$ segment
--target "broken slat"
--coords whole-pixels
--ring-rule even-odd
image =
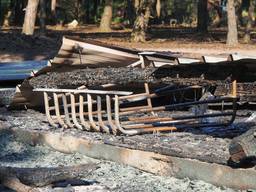
[[[206,63],[215,63],[224,62],[228,61],[228,58],[220,57],[206,56],[202,56],[203,61]]]
[[[60,93],[77,93],[92,94],[107,95],[105,94],[114,95],[130,95],[134,92],[122,91],[112,91],[96,90],[91,90],[87,89],[85,90],[69,89],[53,89],[43,88],[39,88],[37,89],[33,89],[34,92],[43,92]]]
[[[200,63],[201,61],[197,59],[185,58],[176,58],[177,63],[180,64],[189,64],[196,63]]]
[[[252,56],[247,55],[237,54],[230,54],[229,59],[229,60],[233,61],[246,60],[255,60],[256,62],[256,57],[251,55]]]

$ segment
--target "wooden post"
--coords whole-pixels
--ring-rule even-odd
[[[235,79],[232,83],[232,95],[233,97],[237,97],[237,82]]]

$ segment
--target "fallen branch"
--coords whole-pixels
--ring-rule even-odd
[[[38,192],[40,191],[36,189],[27,185],[25,185],[22,183],[21,183],[19,179],[15,177],[6,177],[8,178],[3,178],[1,182],[4,186],[9,188],[18,192]]]
[[[245,166],[254,166],[256,161],[256,126],[254,126],[245,133],[233,139],[229,147],[230,156],[230,160],[233,162],[238,164],[242,164],[246,163],[247,165]]]
[[[84,176],[92,171],[96,170],[98,165],[94,164],[85,164],[77,166],[69,167],[46,168],[27,168],[5,167],[0,167],[0,179],[3,185],[19,192],[35,192],[38,191],[32,187],[41,187],[49,185],[55,182],[71,179],[78,178]]]

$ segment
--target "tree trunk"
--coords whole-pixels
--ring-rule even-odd
[[[10,10],[8,10],[4,17],[3,23],[3,27],[9,27],[10,25],[10,20],[12,13],[12,11]]]
[[[138,10],[140,5],[140,0],[135,0],[134,2],[134,6],[137,13]]]
[[[152,5],[153,4],[152,0],[145,0],[140,3],[140,4],[137,11],[137,17],[134,24],[133,30],[131,36],[131,40],[135,42],[145,42],[146,40],[146,33],[148,29],[148,24],[149,22]]]
[[[216,12],[215,18],[213,20],[213,26],[218,27],[219,27],[221,23],[222,13],[222,9],[220,3],[221,2],[214,2],[213,4],[213,8]]]
[[[248,20],[245,31],[244,41],[245,43],[249,43],[251,42],[251,38],[250,34],[252,29],[254,18],[255,2],[254,0],[250,0],[250,4],[248,12]]]
[[[13,6],[14,8],[14,22],[13,20],[14,25],[22,25],[24,21],[23,19],[24,17],[24,13],[23,9],[25,5],[24,6],[24,1],[22,0],[16,0]]]
[[[37,9],[39,4],[39,0],[28,0],[24,21],[22,32],[24,34],[29,35],[33,35],[35,26],[36,19],[37,13]]]
[[[256,128],[255,126],[253,127],[245,133],[233,139],[231,143],[229,148],[230,156],[230,160],[233,162],[242,164],[244,160],[245,163],[246,162],[249,167],[249,164],[252,163],[254,162],[248,162],[251,161],[256,160]]]
[[[207,5],[208,1],[206,0],[199,0],[198,5],[198,17],[197,30],[202,33],[206,33],[208,29],[208,18],[209,18]]]
[[[43,34],[45,34],[46,30],[46,0],[40,0],[40,19],[39,17],[40,21],[40,32]]]
[[[235,5],[234,0],[228,0],[227,4],[227,8],[228,24],[228,28],[227,41],[227,45],[232,46],[234,46],[238,44],[238,36],[237,23],[236,16]]]
[[[84,2],[85,12],[85,21],[88,25],[90,22],[90,5],[89,1],[85,0]]]
[[[161,14],[161,0],[157,0],[156,5],[156,9],[157,17],[160,18]]]
[[[51,12],[54,13],[56,12],[56,0],[51,0]]]
[[[15,9],[15,1],[12,0],[10,3],[9,7],[8,5],[8,10],[4,16],[3,21],[3,27],[9,27],[11,23],[11,17],[12,17],[15,10],[14,7]]]
[[[129,22],[129,26],[131,26],[134,21],[134,17],[135,13],[134,6],[132,0],[127,0],[127,6],[126,11],[127,15],[126,13],[126,18],[127,18]]]
[[[91,12],[90,11],[92,18],[93,16],[93,23],[95,23],[97,19],[98,11],[98,7],[100,3],[99,0],[93,0],[93,8]]]
[[[110,32],[111,30],[112,13],[112,2],[113,4],[112,0],[105,0],[105,5],[103,14],[101,20],[100,27],[100,31],[106,32]]]
[[[56,24],[57,24],[56,12],[56,8],[57,0],[51,0],[51,14],[55,25]]]

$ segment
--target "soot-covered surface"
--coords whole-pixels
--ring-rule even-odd
[[[146,191],[153,192],[157,191],[166,192],[175,192],[179,191],[196,192],[212,191],[221,192],[232,192],[236,190],[223,187],[218,187],[202,181],[194,181],[187,179],[178,179],[171,177],[156,176],[152,174],[144,172],[134,168],[113,162],[93,159],[79,154],[64,154],[53,150],[44,146],[34,146],[21,142],[11,134],[5,131],[1,131],[0,136],[0,145],[1,149],[0,156],[0,166],[25,167],[23,168],[48,167],[65,166],[76,165],[90,162],[99,164],[98,169],[88,174],[85,174],[85,178],[81,178],[91,184],[82,191],[89,192],[93,191],[102,192],[112,191],[116,192],[131,191]],[[59,189],[53,189],[50,187],[49,187],[39,189],[44,192],[56,192],[61,190]],[[0,187],[1,192],[13,192],[6,189],[1,186]],[[69,187],[64,190],[67,191],[75,191],[75,187]],[[33,125],[30,119],[27,124]],[[23,119],[27,115],[23,111]],[[12,123],[16,124],[17,119]],[[39,125],[36,121],[34,125]]]
[[[60,128],[56,129],[52,128],[48,123],[44,114],[32,110],[24,111],[8,111],[4,109],[1,109],[2,119],[5,119],[5,123],[6,123],[13,127],[27,130],[42,131],[60,132],[64,134],[84,138],[90,141],[96,141],[111,145],[121,146],[133,149],[139,149],[169,155],[194,159],[222,164],[226,164],[229,158],[228,147],[231,141],[231,138],[245,132],[248,128],[245,124],[239,123],[239,119],[247,118],[250,114],[248,111],[239,113],[245,117],[238,118],[236,123],[228,127],[196,129],[187,129],[182,132],[176,132],[161,134],[150,134],[131,136],[115,136],[101,133],[81,131],[76,129],[68,129],[64,130]]]

